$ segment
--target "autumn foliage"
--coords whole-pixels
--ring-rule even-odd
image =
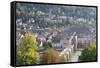
[[[17,50],[16,59],[16,64],[19,65],[26,65],[29,64],[27,65],[32,64],[38,64],[38,52],[36,51],[37,47],[37,43],[35,37],[30,33],[25,33],[21,39],[21,41],[19,45],[18,44],[17,48],[16,52]]]

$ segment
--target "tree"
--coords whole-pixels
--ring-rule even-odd
[[[45,42],[44,41],[43,46],[46,50],[46,48],[51,48],[52,46],[53,45],[49,42]]]
[[[52,48],[48,48],[44,50],[43,55],[43,63],[46,64],[55,63],[59,63],[64,62],[64,57],[63,56],[59,56],[60,53]]]
[[[81,56],[79,57],[79,61],[96,61],[96,41],[94,40],[87,45],[87,46],[82,52]]]
[[[51,48],[48,48],[44,50],[43,55],[43,62],[45,63],[49,63],[47,64],[51,63],[55,63],[57,58],[58,58],[59,52],[58,52]]]
[[[17,50],[16,61],[17,65],[22,65],[33,64],[37,64],[38,62],[38,54],[36,50],[37,49],[37,45],[36,38],[30,33],[28,32],[24,34],[23,37],[23,39],[22,37],[20,43],[17,47],[17,48],[16,52]]]

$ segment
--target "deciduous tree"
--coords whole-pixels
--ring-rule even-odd
[[[17,51],[16,57],[16,61],[17,65],[22,65],[33,64],[37,64],[38,62],[38,52],[36,51],[37,47],[36,37],[35,39],[34,35],[32,35],[32,34],[27,32],[27,34],[26,32],[23,36],[23,39],[22,37],[20,43],[17,47],[16,53]]]

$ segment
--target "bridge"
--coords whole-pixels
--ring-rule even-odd
[[[75,52],[75,51],[79,51],[83,49],[78,49],[77,46],[77,36],[75,31],[71,37],[70,37],[68,46],[62,51],[60,52],[59,57],[63,56],[64,57],[66,62],[70,61],[68,62],[70,62],[71,57],[72,57]]]
[[[78,40],[76,39],[78,39],[75,31],[71,36],[68,42],[68,45],[66,45],[66,48],[62,48],[58,49],[56,47],[56,50],[60,52],[59,57],[62,57],[63,56],[65,60],[65,62],[70,62],[71,58],[72,58],[76,51],[82,51],[82,49],[77,48],[77,47]],[[41,48],[40,51],[42,54],[41,50],[42,52],[44,50],[43,46],[43,43],[42,40],[39,46]]]

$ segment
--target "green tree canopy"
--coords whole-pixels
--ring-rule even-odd
[[[37,48],[37,42],[35,37],[33,37],[35,36],[30,33],[28,32],[24,34],[23,37],[23,39],[22,37],[20,43],[17,47],[17,48],[16,52],[17,50],[16,58],[16,64],[18,65],[22,65],[33,64],[37,64],[38,62],[38,54],[36,50]]]
[[[94,40],[87,45],[87,46],[82,52],[81,56],[79,57],[79,61],[96,61],[97,60],[96,56],[97,58],[96,53],[96,41]]]
[[[44,41],[43,46],[46,50],[46,48],[51,48],[52,46],[53,45],[49,42],[45,42]]]

